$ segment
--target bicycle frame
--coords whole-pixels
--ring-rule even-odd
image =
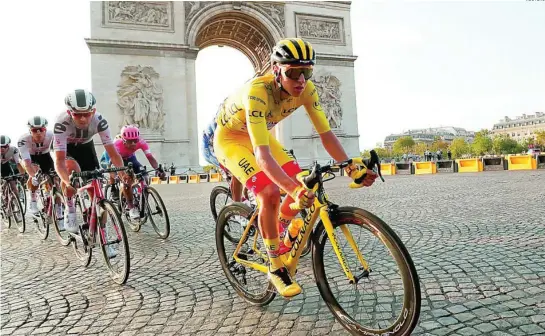
[[[327,195],[323,189],[322,182],[316,184],[312,190],[316,195],[313,205],[308,210],[303,210],[303,225],[290,252],[282,255],[280,257],[292,275],[294,275],[297,268],[300,256],[312,233],[318,217],[320,218],[323,224],[335,252],[349,282],[354,283],[357,281],[351,271],[341,250],[338,241],[334,232],[333,224],[329,216],[330,206]],[[268,266],[250,261],[244,260],[238,257],[241,248],[258,214],[257,208],[251,217],[249,222],[233,254],[234,260],[238,263],[264,273],[268,273]],[[340,225],[341,229],[365,271],[369,271],[369,266],[362,255],[353,238],[349,229],[346,225]],[[254,235],[253,250],[265,260],[269,258],[257,249],[257,241],[259,234]],[[308,172],[303,172],[298,174],[298,178],[308,175]]]

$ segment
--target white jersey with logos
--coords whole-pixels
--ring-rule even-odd
[[[86,129],[78,129],[75,125],[70,114],[67,111],[60,114],[56,119],[54,127],[54,134],[53,147],[54,151],[66,151],[67,147],[67,144],[81,144],[90,142],[95,134],[99,134],[103,144],[104,145],[112,144],[113,142],[107,121],[96,111],[88,126]]]
[[[13,162],[18,163],[20,162],[19,157],[19,151],[16,147],[12,146],[10,146],[8,150],[7,150],[5,154],[1,154],[1,164],[8,163],[6,162],[15,161]]]
[[[49,153],[51,144],[53,140],[53,132],[47,129],[45,136],[44,141],[39,143],[34,142],[30,133],[22,135],[19,139],[17,145],[20,152],[21,158],[24,160],[31,160],[31,155],[39,155]]]

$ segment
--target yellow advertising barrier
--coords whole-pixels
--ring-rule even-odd
[[[472,158],[470,159],[460,159],[456,160],[456,161],[458,165],[458,171],[459,173],[470,172],[482,172],[483,170],[483,164],[481,159],[476,158]]]
[[[508,158],[508,170],[529,170],[536,169],[537,167],[537,162],[535,158],[531,155],[509,155]]]
[[[186,174],[182,175],[179,175],[179,179],[178,183],[187,183],[188,181],[188,175],[184,175]]]
[[[199,182],[209,182],[209,174],[205,173],[199,173]]]
[[[382,163],[380,166],[382,175],[395,175],[396,173],[396,168],[395,164],[391,163]]]
[[[436,174],[437,172],[436,162],[413,162],[414,168],[414,173],[415,175],[428,174]]]
[[[211,173],[209,177],[209,182],[220,182],[222,179],[222,177],[220,173]]]
[[[195,175],[197,174],[193,175],[188,175],[188,182],[186,183],[199,183],[199,175]]]
[[[161,181],[159,177],[152,177],[151,180],[151,184],[160,184]]]
[[[170,176],[168,182],[170,184],[178,184],[180,181],[180,177],[178,176]]]

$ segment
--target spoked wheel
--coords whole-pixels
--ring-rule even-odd
[[[119,211],[121,215],[125,220],[124,222],[128,224],[130,228],[133,232],[139,232],[144,221],[145,221],[145,217],[134,220],[130,217],[129,212],[126,210],[127,208],[126,204],[127,202],[126,198],[123,192],[120,192],[119,197]],[[133,197],[139,197],[139,195],[133,195]]]
[[[20,200],[20,199],[16,197],[15,193],[12,191],[12,196],[10,202],[11,211],[11,215],[13,218],[17,226],[20,233],[24,233],[25,231],[26,226],[25,217]]]
[[[351,207],[338,208],[338,215],[332,218],[334,233],[344,260],[346,267],[350,269],[355,278],[355,283],[350,283],[342,268],[337,255],[334,251],[330,239],[322,225],[314,234],[313,262],[314,276],[320,292],[329,309],[340,323],[353,335],[410,335],[418,321],[421,304],[421,297],[419,279],[412,260],[404,245],[392,229],[379,218],[364,210]],[[355,251],[360,251],[365,263],[358,258]],[[352,242],[346,237],[352,237]]]
[[[98,237],[100,244],[103,257],[107,267],[114,282],[121,285],[126,283],[130,272],[130,256],[129,245],[125,229],[120,215],[114,204],[107,200],[102,200],[100,204],[100,211],[98,215]]]
[[[215,221],[217,221],[218,214],[224,206],[233,201],[229,189],[224,186],[215,186],[212,190],[210,196],[210,207],[212,215]]]
[[[27,195],[26,190],[21,181],[17,181],[17,183],[16,184],[19,195],[19,199],[21,204],[22,210],[23,215],[26,215],[27,203]]]
[[[249,267],[245,267],[234,260],[233,255],[251,216],[252,212],[251,208],[245,204],[236,202],[226,206],[220,211],[216,225],[216,245],[221,266],[229,282],[239,295],[245,300],[253,305],[264,306],[270,303],[274,298],[276,294],[276,290],[267,278],[267,274]],[[252,227],[238,255],[239,258],[250,261],[259,263],[268,267],[268,259],[266,250],[259,235],[259,231],[256,227]],[[258,250],[253,249],[255,242]]]
[[[148,187],[147,189],[146,202],[146,210],[149,219],[156,232],[160,238],[165,239],[169,237],[170,231],[170,223],[168,213],[162,199],[157,191],[153,187]]]
[[[55,191],[53,198],[52,219],[53,217],[54,228],[57,235],[57,238],[61,244],[61,245],[66,246],[71,243],[71,237],[69,233],[65,230],[64,217],[64,212],[66,207],[64,201],[64,197],[60,191]]]
[[[2,223],[6,223],[6,227],[9,229],[11,226],[11,217],[8,213],[7,205],[2,205],[2,207],[0,211],[0,217],[2,221]]]
[[[79,225],[79,233],[77,234],[70,233],[73,249],[76,256],[80,262],[81,266],[87,267],[90,263],[92,255],[92,249],[89,245],[89,227],[87,223],[87,216],[90,212],[85,206],[82,202],[81,197],[77,194],[75,208],[76,206],[76,221]]]
[[[33,220],[35,224],[41,239],[43,240],[47,239],[49,232],[49,218],[47,214],[47,208],[46,204],[51,200],[44,196],[44,191],[40,188],[39,194],[36,200],[37,202],[37,207],[39,211],[37,214],[32,216]]]

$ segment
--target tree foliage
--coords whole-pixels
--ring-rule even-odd
[[[455,159],[461,158],[463,155],[471,153],[471,149],[469,144],[468,144],[464,138],[454,138],[452,142],[449,148],[450,148],[452,156]]]
[[[473,154],[478,156],[482,156],[483,155],[491,152],[492,148],[492,140],[489,135],[490,132],[488,130],[484,129],[476,133],[472,144],[471,145],[471,149]]]
[[[414,139],[410,136],[404,136],[399,138],[395,141],[395,142],[393,146],[393,152],[397,155],[401,155],[409,152],[411,149],[415,144],[415,143]]]

